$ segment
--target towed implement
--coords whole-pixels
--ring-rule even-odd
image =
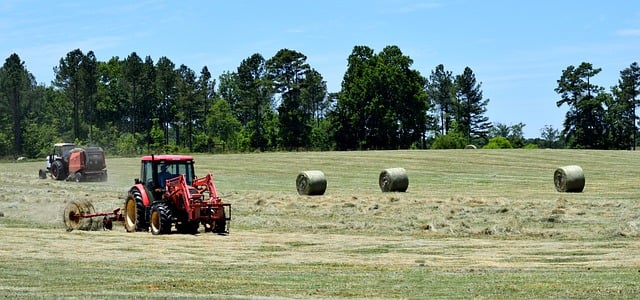
[[[86,200],[80,200],[78,201],[72,201],[67,204],[64,211],[63,216],[64,221],[67,231],[78,230],[93,230],[98,228],[100,224],[94,221],[94,217],[103,217],[102,226],[103,229],[111,230],[113,227],[113,221],[123,221],[122,215],[120,212],[120,207],[111,212],[95,212],[95,209],[90,201]]]
[[[229,232],[228,223],[231,219],[231,205],[223,202],[217,192],[212,173],[200,178],[195,178],[193,157],[185,155],[152,155],[141,157],[141,177],[134,179],[134,184],[129,190],[124,205],[124,210],[119,208],[109,212],[96,212],[88,201],[74,201],[69,203],[65,209],[64,221],[68,231],[76,229],[89,230],[96,227],[93,218],[103,216],[102,227],[111,230],[113,221],[122,221],[127,232],[144,231],[150,231],[154,235],[171,233],[174,227],[180,233],[197,233],[201,224],[206,232],[225,234]]]

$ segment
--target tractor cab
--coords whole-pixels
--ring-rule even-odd
[[[50,154],[47,158],[46,165],[47,163],[47,169],[50,169],[53,162],[58,159],[62,159],[66,161],[67,163],[71,152],[75,147],[76,149],[76,145],[72,143],[55,143],[51,153]]]
[[[196,176],[194,170],[194,161],[192,156],[184,155],[153,155],[141,157],[141,169],[140,178],[136,180],[136,183],[143,183],[147,189],[154,192],[154,196],[158,199],[162,192],[165,190],[166,180],[174,178],[181,174],[185,174],[185,179],[188,185],[191,185],[193,180]]]

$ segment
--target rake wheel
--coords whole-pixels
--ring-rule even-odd
[[[93,219],[89,217],[83,217],[84,215],[91,214],[95,212],[94,208],[90,201],[86,200],[75,200],[68,203],[65,207],[63,215],[64,222],[66,227],[67,231],[78,230],[91,230],[93,227]]]

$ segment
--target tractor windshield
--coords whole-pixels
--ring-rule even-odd
[[[176,177],[181,174],[184,174],[188,185],[192,185],[192,181],[195,177],[193,170],[193,166],[192,162],[183,162],[185,161],[177,162],[172,162],[168,161],[159,163],[157,169],[158,174],[157,175],[158,181],[161,187],[164,188],[166,180]]]
[[[76,146],[75,144],[65,143],[60,143],[62,144],[58,144],[54,145],[53,155],[57,156],[58,157],[68,157],[70,153]]]

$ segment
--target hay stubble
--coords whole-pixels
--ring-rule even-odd
[[[72,277],[82,282],[75,272],[88,272],[92,277],[84,282],[86,295],[147,296],[199,296],[196,286],[202,273],[211,276],[236,289],[216,293],[240,296],[323,297],[350,297],[389,298],[414,296],[428,290],[436,295],[457,284],[486,296],[492,291],[474,273],[496,272],[505,283],[504,296],[520,293],[508,289],[508,283],[531,279],[531,283],[520,284],[519,291],[563,296],[590,295],[637,295],[638,291],[625,285],[628,275],[640,270],[640,203],[636,189],[640,160],[635,152],[541,150],[531,151],[395,151],[196,155],[198,175],[213,172],[223,199],[234,206],[230,236],[204,234],[155,236],[145,233],[126,233],[119,223],[113,231],[64,231],[61,215],[66,203],[72,200],[91,200],[97,210],[110,210],[123,204],[123,196],[140,169],[136,158],[113,158],[108,160],[110,179],[104,183],[78,183],[36,179],[40,162],[3,163],[0,176],[0,233],[4,279],[0,279],[0,295],[16,295],[23,289],[36,295],[48,289],[55,298],[68,291],[65,280]],[[578,164],[589,172],[589,185],[579,194],[557,193],[554,188],[553,171],[557,165]],[[323,170],[332,187],[322,196],[299,196],[292,187],[291,179],[299,172],[299,168]],[[404,193],[381,193],[377,183],[380,170],[389,165],[403,166],[411,175],[411,189]],[[534,282],[544,282],[546,277],[565,283],[565,294],[546,290]],[[42,281],[41,285],[20,285],[10,280],[21,276]],[[430,281],[437,277],[444,282],[428,287],[412,284],[413,280]],[[338,283],[344,275],[351,273],[352,285]],[[123,273],[118,276],[90,270],[106,270]],[[100,285],[91,283],[115,278],[115,282]],[[168,266],[169,273],[163,274],[152,270]],[[65,267],[65,262],[84,267],[77,269]],[[577,276],[590,270],[599,271],[590,275]],[[115,284],[122,293],[110,291]],[[296,276],[309,279],[300,283]]]

